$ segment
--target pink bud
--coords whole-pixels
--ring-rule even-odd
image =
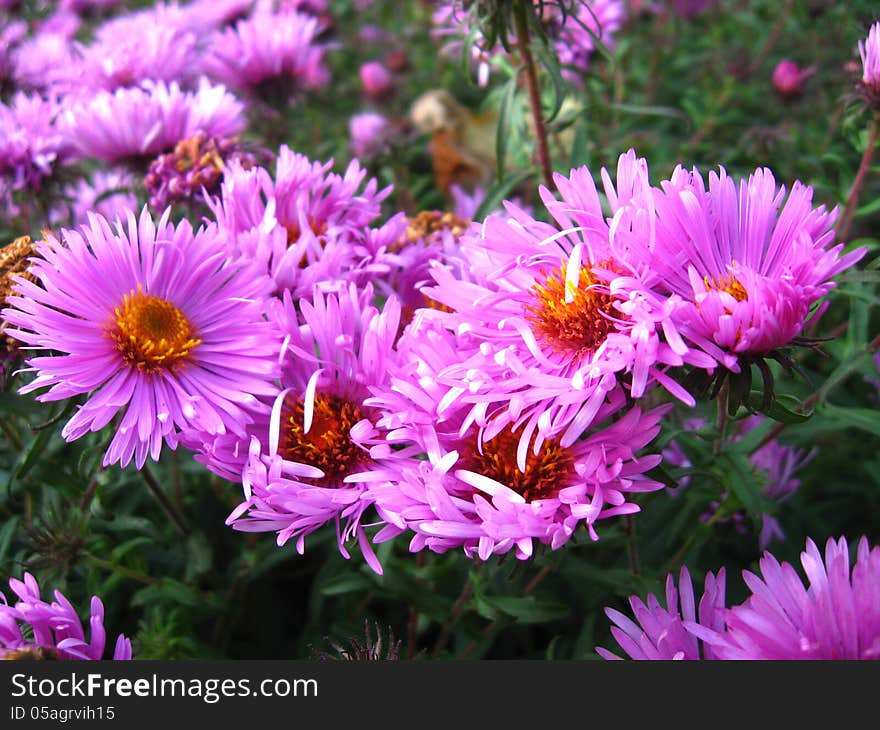
[[[386,67],[380,61],[372,61],[362,65],[359,72],[364,91],[369,97],[376,99],[380,99],[386,96],[391,90],[393,83],[393,77]]]
[[[774,88],[777,93],[784,98],[793,98],[799,96],[803,91],[804,84],[807,78],[815,72],[815,65],[803,70],[793,61],[787,59],[783,59],[778,63],[773,72],[771,80]]]

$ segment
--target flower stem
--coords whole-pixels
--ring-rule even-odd
[[[525,68],[528,92],[533,119],[539,162],[545,184],[550,188],[554,188],[547,137],[536,67],[530,46],[530,36],[528,24],[527,8],[525,0],[520,0],[514,4],[513,12],[517,41]]]
[[[463,659],[470,655],[472,652],[478,648],[479,644],[488,639],[498,626],[499,621],[496,619],[489,623],[482,632],[479,639],[472,640],[464,649],[461,653],[458,658]],[[527,596],[535,590],[554,569],[552,565],[545,565],[523,590],[522,596]]]
[[[450,612],[449,617],[444,625],[432,651],[432,656],[436,658],[445,647],[451,635],[452,629],[462,615],[465,605],[472,595],[474,586],[473,580],[469,578],[466,582],[459,596]]]
[[[716,402],[717,406],[716,429],[718,433],[713,449],[713,456],[717,456],[721,454],[725,440],[728,420],[728,413],[729,393],[730,387],[728,378],[720,388]]]
[[[876,116],[870,124],[867,144],[859,167],[850,190],[843,212],[838,222],[837,231],[837,237],[842,240],[847,238],[852,222],[863,185],[871,164],[880,134],[880,125]]]
[[[148,467],[145,465],[141,468],[140,473],[145,483],[152,495],[156,498],[164,512],[172,521],[180,534],[185,537],[189,536],[191,531],[188,523],[183,514],[178,511],[163,490]]]

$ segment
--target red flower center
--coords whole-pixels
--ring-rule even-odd
[[[311,428],[306,432],[304,426],[305,411],[303,399],[287,399],[282,407],[279,453],[284,459],[313,466],[322,470],[325,475],[326,486],[340,486],[344,477],[355,472],[356,468],[366,457],[365,451],[352,441],[350,435],[351,428],[366,417],[361,407],[357,404],[332,394],[316,394],[314,401]]]
[[[526,316],[539,339],[553,351],[561,353],[573,353],[578,357],[594,352],[615,329],[613,321],[609,317],[620,316],[614,307],[614,298],[600,289],[586,266],[582,268],[576,285],[567,282],[564,264],[559,272],[550,273],[543,284],[537,284],[531,289],[537,304],[525,306]]]
[[[552,498],[563,488],[569,485],[574,466],[570,451],[552,440],[545,441],[537,456],[529,450],[526,460],[526,467],[524,472],[517,467],[516,458],[519,437],[507,429],[482,445],[482,454],[475,445],[462,456],[461,463],[466,470],[486,476],[514,490],[528,501]]]

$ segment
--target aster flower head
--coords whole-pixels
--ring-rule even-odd
[[[663,486],[644,475],[660,461],[660,456],[636,454],[659,433],[658,421],[667,407],[644,413],[638,408],[624,412],[625,399],[618,389],[599,412],[596,426],[570,446],[548,437],[539,444],[510,426],[483,430],[475,426],[475,419],[456,403],[456,387],[443,384],[442,373],[450,361],[470,361],[477,352],[465,339],[438,326],[422,309],[398,343],[399,355],[388,386],[367,402],[383,411],[379,426],[388,430],[388,442],[425,453],[428,460],[395,464],[387,468],[396,474],[390,485],[378,484],[370,490],[388,525],[375,539],[388,539],[408,529],[415,533],[409,546],[413,552],[426,548],[438,552],[461,547],[468,556],[483,559],[513,550],[519,560],[532,557],[535,542],[557,549],[568,541],[580,525],[596,541],[598,520],[639,511],[637,505],[626,500],[629,494],[658,490]]]
[[[216,34],[205,62],[206,71],[236,89],[286,101],[299,92],[323,88],[329,81],[329,71],[324,62],[324,47],[317,43],[316,39],[321,29],[321,21],[316,17],[292,12],[259,12]]]
[[[782,58],[774,69],[771,78],[772,85],[777,94],[783,99],[792,99],[798,97],[803,93],[804,85],[807,79],[814,74],[816,70],[815,66],[802,68],[794,61]]]
[[[97,27],[93,41],[87,45],[79,44],[77,50],[83,73],[78,83],[91,89],[100,88],[112,91],[118,88],[137,86],[146,80],[176,82],[185,86],[195,81],[200,71],[201,54],[196,33],[184,23],[180,14],[165,11],[161,4],[152,9],[118,17],[105,22]]]
[[[38,583],[30,573],[24,573],[24,580],[10,579],[9,587],[18,600],[11,604],[0,591],[0,660],[23,659],[100,660],[104,658],[106,635],[104,624],[104,608],[101,600],[96,596],[91,598],[88,640],[77,611],[62,593],[56,590],[54,594],[55,600],[50,602],[42,599]],[[120,633],[115,643],[112,660],[131,660],[131,641]],[[28,627],[29,631],[23,632],[22,627]]]
[[[369,112],[352,115],[349,122],[349,134],[351,142],[351,149],[355,156],[366,159],[376,156],[388,142],[391,130],[390,120],[382,114]]]
[[[709,174],[708,188],[698,169],[688,172],[679,166],[655,197],[657,216],[654,272],[656,289],[680,296],[686,304],[677,317],[683,335],[734,374],[748,368],[748,364],[795,342],[811,317],[811,311],[835,285],[831,278],[856,263],[867,251],[863,247],[844,254],[843,244],[833,245],[835,212],[812,206],[813,189],[796,181],[789,192],[778,186],[770,169],[758,169],[746,180],[734,181],[723,168]]]
[[[589,69],[591,57],[596,49],[597,41],[609,50],[614,48],[614,33],[620,29],[625,19],[625,8],[622,0],[580,0],[565,14],[551,3],[545,5],[543,20],[548,29],[548,33],[553,39],[560,63],[566,68],[565,74],[569,80],[577,82],[581,74]]]
[[[104,465],[134,461],[139,469],[148,457],[158,460],[163,442],[174,449],[181,429],[195,426],[209,433],[242,432],[260,405],[258,398],[275,395],[276,357],[280,337],[263,315],[269,282],[253,270],[226,260],[214,225],[194,231],[186,220],[175,227],[168,222],[169,210],[155,222],[145,207],[137,221],[132,213],[112,227],[105,218],[94,214],[80,230],[62,230],[62,241],[50,235],[36,247],[39,257],[29,269],[40,285],[20,279],[4,313],[8,333],[34,350],[54,351],[61,354],[37,354],[26,360],[36,377],[19,390],[24,393],[50,388],[36,397],[45,402],[89,395],[61,432],[68,442],[104,427],[118,416],[115,433],[104,458]]]
[[[68,225],[77,226],[87,223],[89,212],[96,212],[110,221],[125,217],[129,211],[135,210],[137,206],[137,199],[134,193],[135,180],[125,170],[109,168],[105,170],[97,170],[89,178],[81,178],[64,188],[63,195],[65,202],[50,212],[50,222],[54,225]]]
[[[362,518],[373,502],[365,497],[368,484],[387,479],[382,460],[406,458],[404,453],[392,454],[373,422],[378,415],[365,402],[372,389],[385,381],[394,352],[400,307],[392,297],[380,312],[370,304],[374,294],[369,287],[361,291],[351,284],[326,295],[317,289],[310,300],[300,300],[298,313],[289,294],[274,302],[274,317],[286,335],[281,380],[283,389],[274,402],[268,430],[252,437],[242,477],[246,498],[226,520],[236,529],[249,532],[276,532],[279,546],[294,538],[298,553],[304,552],[306,536],[328,523],[335,523],[339,550],[348,559],[347,542],[355,537],[367,562],[376,573],[383,572],[366,533]]]
[[[390,187],[380,190],[376,178],[366,180],[367,172],[357,160],[352,160],[342,175],[330,171],[334,161],[315,162],[283,145],[277,158],[274,177],[262,166],[247,170],[237,163],[230,164],[224,175],[220,196],[208,202],[230,246],[230,255],[243,257],[261,263],[274,279],[279,290],[291,289],[296,297],[309,296],[316,283],[343,279],[357,262],[358,245],[369,237],[369,225],[381,214],[381,202],[392,192]]]
[[[870,106],[875,109],[880,109],[880,20],[871,26],[866,40],[859,40],[858,46],[862,64],[862,75],[859,89]]]
[[[147,82],[137,87],[98,92],[90,99],[78,102],[64,113],[62,126],[67,139],[82,157],[92,157],[108,162],[142,160],[172,149],[179,141],[191,138],[200,131],[210,137],[224,138],[237,135],[244,130],[244,106],[222,86],[214,86],[203,78],[194,92],[183,91],[177,83]]]
[[[570,177],[554,176],[561,200],[542,187],[541,197],[560,228],[536,220],[512,204],[506,204],[507,218],[491,214],[476,236],[470,231],[461,238],[461,254],[469,262],[467,282],[440,266],[431,271],[437,286],[423,288],[424,293],[452,311],[442,317],[450,329],[466,330],[480,342],[485,362],[451,367],[444,377],[472,379],[475,368],[492,386],[483,397],[464,393],[462,398],[485,411],[488,403],[507,404],[502,416],[511,422],[529,424],[525,434],[561,437],[562,446],[570,446],[591,422],[607,395],[623,383],[634,399],[642,396],[657,382],[691,406],[694,399],[665,373],[666,368],[686,363],[712,368],[713,359],[688,347],[677,332],[674,317],[681,304],[677,297],[659,297],[647,285],[652,269],[652,255],[647,246],[654,224],[646,163],[630,151],[619,159],[617,191],[607,173],[603,171],[604,188],[614,214],[610,221],[605,218],[591,174],[586,168],[573,170]]]
[[[682,567],[677,588],[672,573],[666,577],[666,607],[652,594],[644,601],[633,595],[629,600],[634,620],[614,609],[606,608],[606,613],[615,625],[611,629],[612,635],[624,652],[633,660],[694,660],[719,658],[710,643],[700,641],[687,627],[696,623],[712,631],[721,631],[724,627],[725,595],[725,572],[723,568],[715,575],[707,572],[703,594],[697,604],[689,571]],[[614,660],[622,658],[603,648],[596,648],[597,653],[605,659]]]
[[[394,81],[392,74],[382,62],[378,61],[370,61],[362,65],[359,70],[359,74],[363,90],[366,96],[376,101],[380,101],[386,98],[393,89]]]
[[[225,166],[233,161],[237,161],[241,168],[246,170],[256,166],[257,162],[255,155],[246,151],[235,136],[221,139],[210,137],[199,130],[193,137],[178,142],[173,151],[161,155],[151,163],[143,184],[150,197],[150,205],[156,210],[162,210],[170,204],[196,200],[197,196],[216,194],[219,190]]]
[[[732,660],[863,660],[880,658],[880,547],[870,547],[866,536],[859,540],[855,565],[851,565],[849,550],[846,538],[827,540],[824,556],[812,540],[807,538],[805,551],[801,553],[801,564],[807,579],[806,586],[793,565],[780,561],[766,551],[760,562],[760,576],[744,570],[743,577],[752,594],[744,603],[725,612],[725,631],[697,624],[688,626],[692,633],[711,645],[718,658]]]
[[[75,52],[73,37],[78,25],[77,17],[59,13],[40,24],[31,37],[23,39],[11,50],[12,68],[12,75],[16,83],[20,88],[33,91],[54,91],[65,92],[78,78],[82,70]],[[65,22],[50,22],[59,19]]]
[[[45,99],[38,94],[27,94],[18,91],[9,106],[0,102],[0,198],[14,190],[38,190],[43,179],[51,175],[55,166],[69,156],[70,148],[57,124],[57,117],[60,106],[55,98]]]

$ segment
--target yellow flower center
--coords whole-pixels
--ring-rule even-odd
[[[172,303],[152,295],[144,294],[139,286],[137,292],[133,290],[123,298],[123,303],[114,310],[115,319],[109,333],[126,363],[146,372],[154,372],[177,367],[188,359],[193,348],[200,344],[201,340],[195,337],[193,329],[185,314]]]
[[[518,468],[516,457],[519,437],[507,429],[483,444],[481,454],[475,446],[463,455],[461,463],[466,470],[486,476],[512,489],[528,501],[551,498],[569,484],[573,468],[573,460],[568,450],[553,440],[545,440],[539,453],[535,456],[530,449],[527,455],[525,473]]]
[[[577,285],[566,282],[566,274],[564,265],[559,272],[552,272],[543,284],[536,284],[532,291],[537,304],[526,306],[526,316],[541,341],[553,350],[562,353],[574,352],[577,357],[594,352],[615,329],[613,321],[609,317],[617,316],[612,295],[599,291],[588,268],[581,268]]]
[[[707,292],[713,289],[719,291],[724,291],[728,293],[737,301],[743,301],[748,299],[748,293],[736,277],[731,273],[717,277],[712,281],[709,276],[704,276],[704,284]]]
[[[314,401],[311,427],[306,434],[304,426],[304,403],[303,398],[286,400],[282,410],[279,446],[279,453],[284,459],[316,467],[324,471],[326,483],[321,486],[340,486],[343,478],[354,472],[357,465],[365,459],[366,453],[350,439],[351,428],[366,417],[360,406],[343,398],[329,394],[316,394]]]

